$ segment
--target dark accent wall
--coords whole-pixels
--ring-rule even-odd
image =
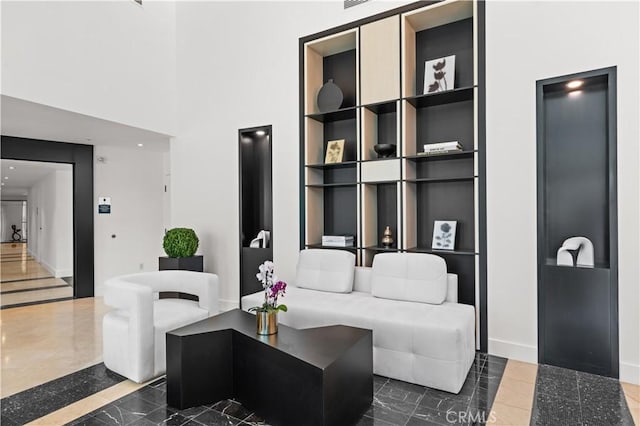
[[[74,270],[74,298],[90,297],[94,296],[94,209],[93,186],[93,146],[6,136],[1,136],[1,158],[6,159],[60,163],[65,163],[73,165],[73,214]]]

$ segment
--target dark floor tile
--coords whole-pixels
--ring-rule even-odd
[[[95,417],[83,417],[79,419],[78,419],[71,423],[68,424],[71,426],[103,426],[106,424],[101,421]]]
[[[192,419],[196,417],[201,414],[209,408],[205,406],[196,406],[198,407],[193,407],[182,410],[176,410],[177,412],[183,416],[188,419]]]
[[[378,391],[377,396],[387,396],[397,400],[414,404],[418,403],[422,398],[426,389],[425,387],[401,381],[391,379]]]
[[[416,403],[411,403],[400,401],[380,394],[380,393],[374,396],[372,405],[378,407],[391,410],[397,412],[410,416],[416,407]]]
[[[416,417],[411,417],[407,423],[406,422],[406,426],[438,426],[447,425],[447,423],[434,422],[434,421],[427,420]]]
[[[622,401],[626,407],[626,404],[624,392],[618,380],[611,378],[579,372],[577,373],[579,394],[581,403],[594,404],[604,404],[614,406],[619,406]]]
[[[535,397],[532,413],[531,425],[540,426],[554,426],[561,425],[565,426],[578,425],[582,425],[580,405],[578,401],[572,401],[556,397],[546,394],[542,394],[538,393]]]
[[[485,363],[481,372],[481,376],[486,376],[490,378],[501,378],[505,370],[506,364],[486,362],[488,363]]]
[[[244,421],[240,424],[244,425],[257,426],[269,426],[269,425],[266,421],[255,414],[253,414],[248,417],[244,419]]]
[[[252,414],[252,412],[244,407],[239,403],[235,401],[231,400],[224,400],[218,402],[211,407],[211,409],[219,412],[222,414],[233,417],[240,420],[243,420]]]
[[[134,414],[118,406],[110,404],[94,412],[94,417],[106,424],[111,425],[128,425],[140,419],[145,416],[138,414]]]
[[[506,365],[508,361],[508,359],[506,358],[493,355],[487,355],[486,362],[487,360],[487,363],[499,364]]]
[[[409,420],[409,424],[425,424],[452,425],[458,425],[461,418],[466,418],[467,414],[466,408],[449,410],[435,410],[422,406],[418,406],[412,416],[413,420]],[[418,423],[418,420],[424,422],[426,423]]]
[[[166,380],[165,376],[154,381],[147,386],[153,387],[157,387],[161,385],[166,384]]]
[[[19,424],[25,424],[60,408],[55,400],[56,396],[47,392],[43,386],[39,386],[3,399],[0,401],[1,409],[1,415],[10,419]]]
[[[143,417],[130,425],[131,426],[158,426],[162,424],[163,423],[156,423],[147,419]]]
[[[193,419],[194,421],[207,426],[226,426],[235,425],[240,422],[238,419],[225,415],[217,411],[211,410],[207,410],[202,413]]]
[[[488,356],[488,354],[484,352],[476,351],[475,356],[476,359],[486,360]]]
[[[474,394],[474,397],[476,394],[491,395],[495,397],[501,381],[501,375],[499,376],[482,376],[478,381]]]
[[[425,392],[424,396],[418,405],[432,410],[445,412],[450,411],[466,411],[471,398],[466,396],[452,394],[431,392],[431,390]]]
[[[387,383],[389,379],[386,377],[375,375],[374,376],[373,381],[374,387],[373,392],[376,393]]]
[[[186,422],[190,420],[178,413],[174,410],[166,407],[161,407],[145,416],[144,415],[144,419],[148,420],[156,424],[160,424],[168,426],[179,426]]]
[[[368,417],[372,418],[376,421],[381,421],[389,423],[393,425],[403,425],[407,422],[410,417],[410,414],[405,414],[383,407],[375,405],[372,405],[369,409],[365,414]]]
[[[382,420],[369,417],[365,415],[360,419],[356,425],[357,426],[397,426],[392,424]]]
[[[160,406],[165,405],[167,401],[165,392],[159,389],[152,387],[148,387],[148,386],[136,392],[137,396],[148,401]]]
[[[135,414],[140,414],[145,416],[160,407],[158,405],[146,400],[141,398],[134,393],[116,404],[116,405],[125,410]]]
[[[628,426],[633,426],[634,423],[630,413],[626,405],[622,406],[616,406],[605,403],[603,404],[582,404],[582,420],[584,425],[592,426],[607,426],[611,425]]]
[[[471,413],[483,413],[490,412],[494,402],[496,393],[483,392],[480,388],[473,396],[470,400],[468,407],[468,411]]]

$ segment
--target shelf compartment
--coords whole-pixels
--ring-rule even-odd
[[[359,209],[359,186],[355,184],[330,184],[305,186],[307,219],[306,224],[306,245],[317,244],[322,240],[322,235],[354,235],[357,244],[359,235],[358,231],[359,227],[358,213]]]
[[[405,250],[408,252],[423,253],[434,254],[438,255],[443,254],[457,255],[474,256],[478,254],[478,253],[468,250],[442,250],[434,249],[423,247],[411,247]]]
[[[468,252],[475,253],[475,185],[473,180],[449,181],[428,180],[430,181],[403,182],[404,222],[404,247],[413,248],[419,247],[424,248],[432,247],[434,221],[439,220],[457,220],[456,238],[453,252]]]
[[[393,157],[401,156],[399,147],[400,133],[400,127],[398,121],[400,116],[398,113],[400,107],[398,101],[390,102],[365,106],[362,110],[362,151],[361,158],[365,160],[371,160],[378,159],[378,155],[373,148],[377,143],[387,143],[396,145],[396,152]]]
[[[459,0],[442,2],[409,12],[402,15],[402,25],[403,77],[402,92],[404,97],[410,97],[423,94],[425,67],[426,61],[452,55],[456,55],[456,63],[454,87],[462,87],[475,85],[474,60],[473,48],[474,44],[474,29],[473,2]]]
[[[337,167],[321,167],[307,168],[305,171],[305,181],[307,186],[313,186],[318,187],[325,186],[348,185],[353,185],[357,184],[358,178],[358,162],[348,162],[349,166]]]
[[[474,117],[475,109],[473,100],[429,106],[415,108],[411,103],[405,100],[403,104],[403,124],[406,142],[403,148],[403,156],[412,157],[424,151],[424,144],[457,141],[465,151],[475,150],[475,122]]]
[[[329,79],[333,79],[335,84],[342,90],[344,98],[342,108],[355,107],[359,95],[358,90],[359,65],[358,60],[359,31],[357,27],[349,30],[306,43],[304,47],[304,56],[305,68],[304,79],[305,101],[305,114],[309,115],[320,113],[317,104],[317,96],[320,89]]]
[[[399,234],[401,214],[399,196],[401,191],[399,182],[389,183],[367,184],[362,185],[362,198],[363,220],[362,224],[363,238],[363,247],[381,247],[381,241],[386,226],[390,227],[394,241],[391,247],[394,251],[403,246],[400,240],[401,232]],[[364,253],[364,262],[365,266],[370,266],[373,257],[373,253]]]
[[[447,104],[474,100],[474,86],[469,86],[467,87],[463,87],[443,92],[426,94],[403,98],[416,108],[420,108]]]
[[[409,181],[421,181],[427,179],[446,180],[451,179],[455,180],[468,179],[475,177],[474,172],[474,155],[470,156],[451,156],[435,161],[416,161],[408,162],[405,166],[405,178]]]

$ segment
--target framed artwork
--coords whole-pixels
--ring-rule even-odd
[[[345,139],[339,140],[327,141],[327,146],[325,158],[325,164],[341,163],[343,160],[344,149]]]
[[[451,55],[446,57],[430,60],[425,62],[424,89],[424,94],[441,92],[455,89],[454,88],[455,66],[455,55]]]
[[[432,249],[443,250],[454,250],[455,246],[455,241],[457,221],[444,221],[436,220],[434,223],[433,239],[432,244]]]

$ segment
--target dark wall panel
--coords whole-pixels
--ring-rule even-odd
[[[417,152],[423,151],[423,145],[427,143],[434,143],[454,141],[458,141],[462,146],[464,150],[474,150],[474,136],[473,101],[459,102],[416,109],[416,116],[417,123],[416,134]]]
[[[357,186],[350,186],[348,187],[330,187],[324,188],[324,235],[338,235],[347,234],[357,236]]]
[[[377,184],[377,225],[378,239],[377,244],[381,246],[381,240],[386,226],[390,226],[394,241],[392,248],[398,248],[398,238],[399,236],[397,226],[398,221],[397,212],[397,187],[396,183],[390,183],[388,184]]]
[[[343,161],[355,161],[357,158],[357,130],[356,119],[347,119],[349,120],[330,121],[324,123],[324,133],[323,160],[326,153],[327,141],[344,139],[345,141],[343,157]]]
[[[333,79],[335,84],[343,91],[343,99],[342,108],[351,107],[356,105],[356,53],[355,49],[333,55],[324,57],[323,60],[323,83],[327,83],[329,79]]]

